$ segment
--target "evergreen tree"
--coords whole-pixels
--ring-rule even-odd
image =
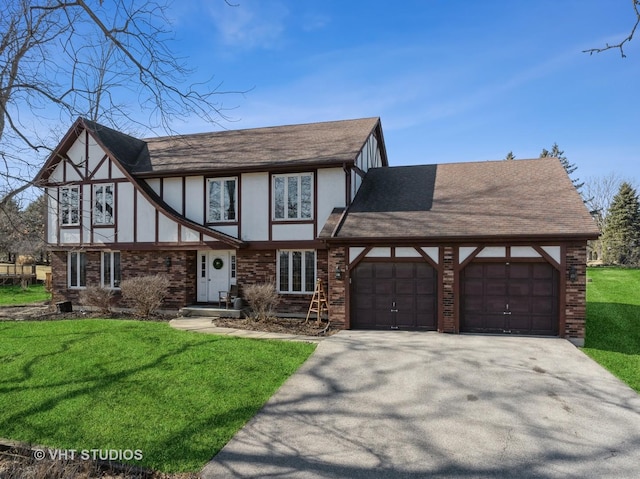
[[[608,263],[631,265],[640,263],[640,201],[636,191],[628,182],[623,182],[618,192],[613,198],[607,214],[607,219],[602,238],[603,248],[603,260]]]
[[[505,160],[515,160],[516,157],[515,156],[512,151],[510,151],[505,158]]]
[[[552,157],[558,158],[568,175],[571,179],[575,187],[579,191],[584,186],[584,182],[579,182],[579,178],[572,178],[571,175],[578,169],[577,165],[570,163],[568,159],[564,156],[564,151],[559,149],[558,144],[554,142],[551,150],[543,149],[539,158]]]

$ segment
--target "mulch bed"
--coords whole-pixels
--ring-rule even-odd
[[[262,321],[257,321],[251,318],[239,319],[220,318],[213,321],[216,326],[256,331],[261,331],[310,336],[326,336],[334,334],[340,330],[331,326],[327,327],[326,321],[322,321],[319,327],[315,320],[311,320],[306,323],[303,319],[274,318]]]

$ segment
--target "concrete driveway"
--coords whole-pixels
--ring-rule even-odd
[[[640,396],[608,373],[569,343],[562,339],[457,335],[403,332],[345,331],[321,342],[313,356],[203,470],[203,477],[351,478],[640,478]]]

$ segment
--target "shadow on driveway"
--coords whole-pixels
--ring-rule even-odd
[[[320,343],[314,355],[295,373],[255,416],[203,470],[203,477],[357,478],[632,478],[640,475],[640,396],[563,339],[456,335],[432,333],[361,331],[343,331]]]

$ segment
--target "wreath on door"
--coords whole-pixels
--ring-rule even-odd
[[[222,259],[221,258],[217,258],[213,260],[213,266],[216,270],[220,270],[223,266],[224,264]]]

